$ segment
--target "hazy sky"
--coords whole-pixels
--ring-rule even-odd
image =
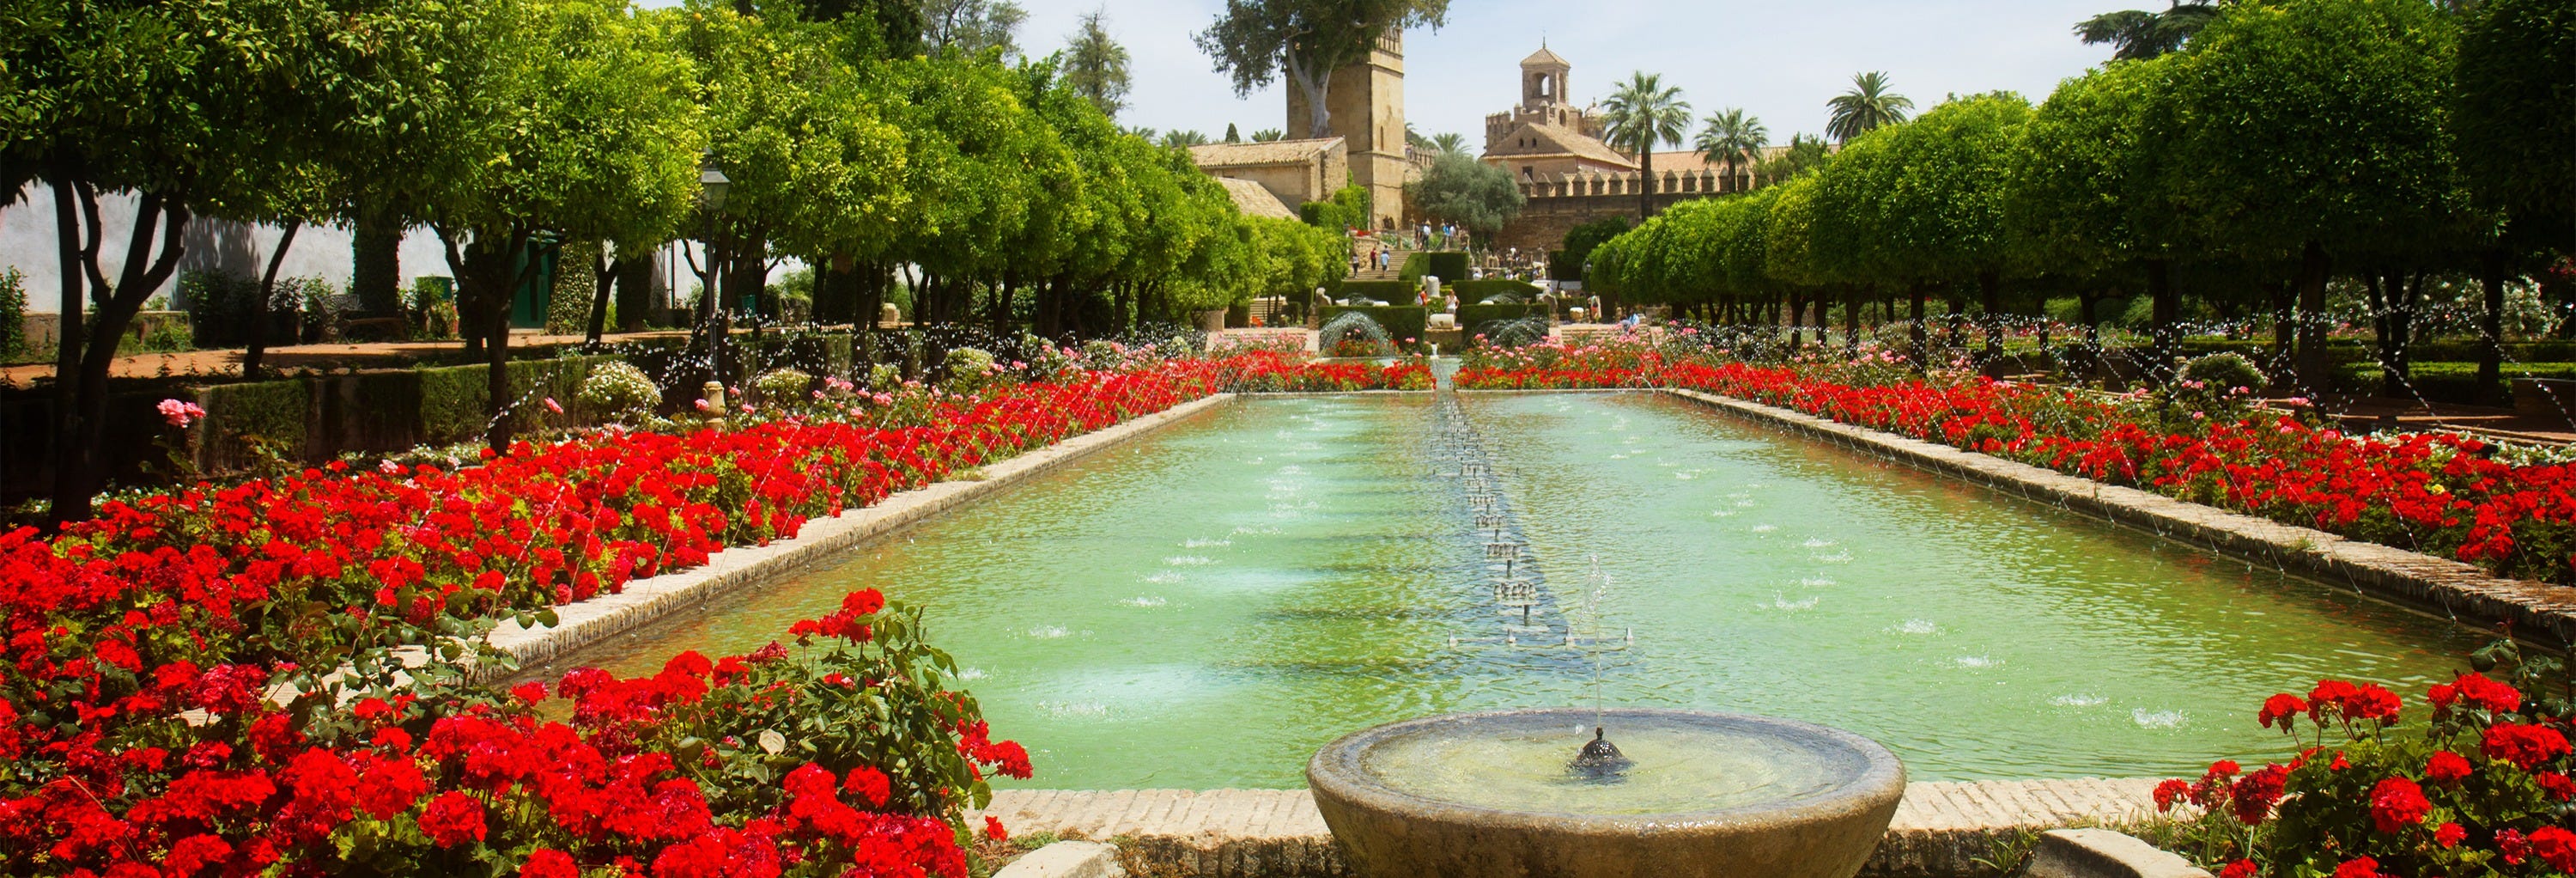
[[[2155,7],[2154,0],[1812,0],[1784,3],[1611,0],[1455,0],[1447,27],[1407,33],[1406,90],[1408,119],[1424,135],[1455,131],[1481,149],[1484,115],[1506,109],[1518,100],[1517,63],[1545,41],[1573,64],[1570,95],[1578,101],[1596,100],[1632,71],[1661,72],[1703,118],[1710,110],[1740,106],[1765,122],[1775,143],[1795,132],[1822,132],[1826,99],[1845,90],[1856,71],[1887,70],[1897,91],[1927,109],[1948,94],[2010,89],[2039,101],[2060,80],[2108,58],[2109,48],[2083,45],[2070,34],[2074,22],[2106,10]],[[1110,31],[1133,55],[1134,92],[1120,122],[1162,129],[1193,128],[1220,137],[1230,121],[1245,133],[1285,125],[1280,85],[1240,100],[1191,40],[1223,7],[1220,0],[1023,0],[1030,13],[1019,40],[1033,55],[1060,49],[1082,12],[1105,7]]]

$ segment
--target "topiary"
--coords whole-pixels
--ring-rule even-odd
[[[989,352],[971,347],[961,347],[949,350],[943,361],[946,378],[945,388],[951,392],[962,395],[972,394],[992,383],[995,377],[996,365],[993,355]]]
[[[623,361],[611,361],[594,367],[582,383],[576,397],[579,402],[614,419],[639,421],[651,415],[661,399],[661,389],[642,369]]]
[[[803,371],[791,368],[780,368],[760,374],[753,381],[753,389],[763,403],[771,405],[794,405],[805,401],[814,383],[814,376]]]

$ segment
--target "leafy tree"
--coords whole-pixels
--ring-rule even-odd
[[[2157,60],[2115,63],[2065,82],[2033,113],[2009,169],[2004,222],[2024,263],[2073,283],[2088,336],[2098,350],[2100,321],[2112,316],[2095,313],[2095,304],[2134,277],[2146,277],[2157,314],[2177,314],[2180,305],[2170,280],[2170,265],[2192,240],[2165,164],[2169,151],[2158,146],[2177,137],[2169,81],[2181,58],[2170,55]],[[2156,325],[2157,362],[2169,362],[2179,340],[2169,322]]]
[[[1390,32],[1425,26],[1436,28],[1445,23],[1449,0],[1227,0],[1226,8],[1209,28],[1194,37],[1198,46],[1214,60],[1216,71],[1230,75],[1240,97],[1275,82],[1282,74],[1307,97],[1310,110],[1304,137],[1329,138],[1332,128],[1327,97],[1333,72],[1366,59],[1378,40]]]
[[[1237,127],[1234,123],[1228,123],[1227,130],[1223,142],[1230,144],[1239,144],[1243,142],[1241,135]]]
[[[2126,10],[2100,14],[2078,23],[2073,30],[2086,45],[2110,44],[2115,47],[2114,60],[2146,60],[2181,50],[2188,41],[2220,12],[2214,0],[2170,0],[2168,9],[2162,12]]]
[[[1446,152],[1437,157],[1421,178],[1406,185],[1406,197],[1423,215],[1455,223],[1478,234],[1490,235],[1497,232],[1516,215],[1526,200],[1509,173],[1460,152]]]
[[[1755,117],[1749,116],[1741,108],[1730,108],[1707,116],[1703,126],[1692,146],[1708,160],[1725,166],[1730,189],[1740,189],[1737,174],[1739,164],[1748,163],[1757,159],[1761,150],[1768,146],[1768,129]]]
[[[88,518],[91,498],[105,483],[103,448],[109,367],[137,311],[177,270],[191,222],[203,211],[236,216],[314,210],[319,183],[345,170],[330,159],[349,143],[373,141],[388,126],[416,123],[415,96],[390,73],[404,65],[384,62],[415,46],[413,27],[438,25],[401,11],[333,0],[145,3],[63,0],[12,4],[0,43],[0,75],[11,87],[0,101],[0,118],[41,118],[39,126],[0,128],[0,174],[12,188],[37,178],[52,189],[59,246],[61,325],[51,429],[56,451],[51,521]],[[120,265],[111,275],[99,244],[114,233],[99,211],[102,195],[130,194],[137,200]]]
[[[1691,119],[1689,104],[1681,99],[1679,87],[1663,86],[1661,75],[1637,72],[1627,81],[1619,84],[1604,102],[1602,117],[1606,139],[1612,145],[1631,152],[1639,158],[1643,185],[1639,188],[1640,220],[1650,216],[1654,181],[1652,158],[1655,148],[1666,143],[1678,145]]]
[[[506,357],[511,298],[536,275],[538,250],[556,240],[666,240],[696,198],[699,159],[705,140],[686,59],[661,47],[660,38],[616,0],[534,0],[495,12],[511,31],[483,48],[516,75],[491,82],[469,99],[479,104],[481,125],[460,133],[450,146],[467,154],[455,176],[441,181],[432,221],[459,282],[459,313],[466,334],[482,333],[489,366],[488,391],[494,414],[486,438],[495,451],[509,447],[514,431]]]
[[[2342,258],[2375,270],[2442,235],[2440,228],[2455,225],[2450,133],[2444,123],[2457,32],[2438,10],[2412,0],[2291,0],[2275,5],[2230,5],[2181,55],[2173,86],[2180,137],[2158,147],[2172,149],[2178,199],[2210,244],[2244,260],[2296,259],[2299,345],[2295,371],[2301,387],[2313,392],[2327,387],[2325,287],[2333,261]]]
[[[1756,170],[1760,179],[1775,181],[1788,179],[1810,170],[1820,168],[1830,161],[1832,154],[1829,145],[1822,137],[1796,132],[1780,155],[1762,161]]]
[[[1632,224],[1624,217],[1612,216],[1575,226],[1568,232],[1559,254],[1569,265],[1578,270],[1588,262],[1594,250],[1602,244],[1630,230]]]
[[[2455,75],[2455,104],[2452,115],[2458,158],[2469,191],[2478,207],[2503,214],[2503,229],[2484,250],[2480,267],[2486,289],[2483,333],[2488,348],[2481,360],[2479,381],[2491,390],[2499,380],[2504,280],[2507,275],[2576,251],[2576,78],[2576,7],[2549,0],[2485,0],[2466,14]],[[2576,289],[2569,289],[2565,273],[2538,271],[2545,298],[2563,308],[2576,303]],[[2576,320],[2561,323],[2562,334],[2576,329]]]
[[[979,56],[989,52],[997,53],[1002,60],[1009,61],[1018,57],[1017,30],[1026,20],[1026,11],[1014,0],[918,0],[922,42],[933,51],[954,50],[967,56]]]
[[[2003,277],[2014,273],[2017,253],[2002,228],[2009,166],[2031,111],[2027,101],[2014,93],[1997,93],[1949,100],[1912,122],[1882,129],[1846,150],[1846,156],[1822,172],[1835,209],[1869,211],[1866,239],[1841,242],[1877,254],[1865,270],[1853,272],[1865,281],[1974,281],[1980,292],[1988,359],[2001,354],[2000,296]],[[1862,173],[1860,190],[1837,185],[1849,172],[1859,172],[1883,151],[1885,175]]]
[[[1064,75],[1068,86],[1113,120],[1126,105],[1125,98],[1132,88],[1129,51],[1113,39],[1105,27],[1105,9],[1096,9],[1081,18],[1074,34],[1069,37],[1064,59]]]
[[[1913,105],[1909,98],[1888,92],[1889,82],[1884,72],[1867,72],[1855,75],[1852,90],[1828,100],[1829,118],[1826,133],[1838,142],[1848,142],[1862,134],[1882,126],[1904,122]]]

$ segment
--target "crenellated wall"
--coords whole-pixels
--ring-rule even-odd
[[[1523,181],[1519,188],[1527,201],[1521,211],[1495,238],[1496,247],[1543,251],[1560,248],[1567,233],[1576,226],[1615,215],[1637,220],[1639,193],[1645,189],[1644,175],[1640,172],[1607,173],[1581,172]],[[1652,208],[1656,213],[1682,201],[1744,191],[1761,182],[1748,171],[1741,171],[1730,179],[1723,170],[1691,168],[1675,170],[1656,169]]]

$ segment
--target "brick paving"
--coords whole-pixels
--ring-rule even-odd
[[[1307,790],[1013,790],[1000,790],[980,815],[996,816],[1012,833],[1051,832],[1070,838],[1118,841],[1129,871],[1141,875],[1286,878],[1350,874]],[[1861,874],[1891,878],[1975,873],[1974,859],[1990,856],[1996,840],[2063,826],[2131,824],[2152,817],[2152,779],[2070,779],[1910,783],[1883,842]]]

